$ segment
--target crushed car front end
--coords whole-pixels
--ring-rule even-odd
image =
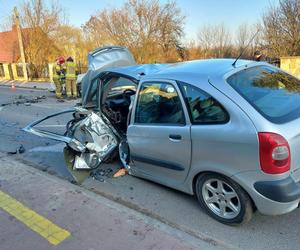
[[[88,171],[94,169],[114,155],[113,153],[118,147],[121,137],[119,133],[117,132],[106,118],[100,114],[80,107],[76,107],[74,108],[50,115],[40,120],[34,122],[25,127],[23,130],[30,133],[43,137],[64,142],[66,143],[65,156],[66,163],[68,168],[77,182],[81,182],[73,172],[79,170],[86,170]],[[64,135],[49,132],[38,128],[39,124],[50,118],[66,114],[67,113],[72,113],[73,119],[68,122],[66,126],[66,131]]]

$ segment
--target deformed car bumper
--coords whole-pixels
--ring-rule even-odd
[[[287,213],[292,211],[298,207],[300,200],[300,183],[296,183],[290,176],[286,176],[279,178],[276,180],[264,180],[264,178],[259,171],[251,171],[247,172],[243,172],[231,177],[237,182],[245,189],[252,199],[259,212],[266,215],[278,215]]]

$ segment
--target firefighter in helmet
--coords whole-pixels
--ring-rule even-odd
[[[74,62],[73,58],[71,56],[69,57],[68,57],[66,61],[65,67],[66,73],[65,71],[66,83],[66,93],[68,98],[77,98],[77,94],[76,75],[76,65]]]
[[[53,81],[55,85],[56,89],[55,91],[57,100],[62,98],[62,85],[61,80],[63,72],[62,71],[63,65],[65,61],[64,57],[62,56],[61,56],[57,58],[56,61],[53,66]]]

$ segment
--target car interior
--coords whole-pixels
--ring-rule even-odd
[[[124,135],[126,133],[128,122],[130,107],[132,101],[136,92],[137,87],[137,83],[127,78],[121,77],[111,77],[104,80],[103,83],[103,88],[101,100],[101,110],[120,133]]]

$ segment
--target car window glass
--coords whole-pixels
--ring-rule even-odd
[[[227,79],[227,82],[242,96],[260,113],[270,121],[276,123],[284,123],[300,117],[300,80],[278,69],[267,66],[258,66],[256,67],[249,68],[240,71],[234,74]]]
[[[182,92],[188,106],[189,111],[191,116],[192,123],[197,124],[205,124],[224,123],[228,121],[228,114],[219,102],[214,98],[207,93],[203,91],[196,87],[183,83],[181,83]]]
[[[180,99],[176,90],[173,85],[166,83],[144,83],[141,87],[138,98],[135,115],[135,123],[158,124],[184,124],[185,122],[184,115]]]
[[[121,77],[114,77],[105,82],[104,85],[105,89],[104,92],[106,92],[108,90],[107,96],[110,97],[121,94],[125,91],[127,90],[131,90],[136,91],[136,83],[135,83],[131,80],[127,78]]]
[[[96,78],[98,79],[94,79],[91,84],[91,87],[90,87],[86,103],[87,108],[88,107],[97,107],[97,97],[98,81],[100,79]]]

